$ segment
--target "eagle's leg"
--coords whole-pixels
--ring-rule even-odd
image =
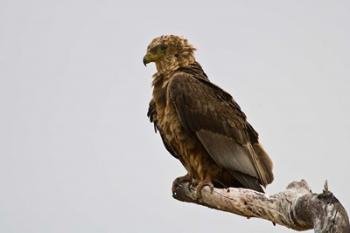
[[[190,156],[192,168],[195,175],[196,193],[195,191],[196,199],[198,200],[202,198],[202,194],[201,192],[204,187],[208,186],[210,189],[212,193],[214,189],[214,185],[213,182],[218,175],[219,174],[219,170],[215,164],[214,166],[210,159],[209,160],[207,156],[205,156],[205,152],[201,151],[198,153],[193,153],[191,157]]]

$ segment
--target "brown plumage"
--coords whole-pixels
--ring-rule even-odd
[[[247,121],[245,115],[229,94],[209,81],[207,76],[194,58],[194,48],[183,38],[172,35],[157,37],[149,45],[144,60],[145,65],[150,62],[155,62],[158,71],[153,76],[153,97],[150,103],[148,114],[150,121],[154,123],[155,129],[159,131],[166,149],[175,157],[179,159],[188,172],[185,176],[177,179],[189,181],[197,186],[197,192],[200,196],[200,191],[205,185],[223,187],[235,186],[248,188],[263,192],[262,186],[269,184],[273,181],[272,162],[259,143],[257,133]]]

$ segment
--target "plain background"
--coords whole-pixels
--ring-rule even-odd
[[[212,81],[231,93],[247,115],[249,120],[260,134],[261,141],[274,161],[275,182],[266,191],[271,194],[282,190],[293,180],[307,179],[314,192],[321,192],[325,180],[328,179],[330,188],[349,211],[350,207],[349,168],[350,108],[350,1],[258,1],[171,1],[153,0],[141,1],[95,0],[32,1],[0,0],[0,231],[6,233],[30,233],[121,232],[125,233],[156,232],[178,233],[211,232],[227,233],[232,232],[292,232],[287,229],[262,220],[245,218],[195,205],[182,203],[172,199],[170,190],[173,179],[186,173],[180,163],[169,155],[146,117],[146,113],[151,93],[151,76],[155,71],[154,65],[143,67],[142,58],[151,39],[162,34],[175,34],[185,36],[198,50],[196,56]]]

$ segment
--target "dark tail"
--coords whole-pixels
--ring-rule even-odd
[[[232,174],[234,178],[235,179],[241,184],[243,188],[251,189],[259,192],[264,193],[264,191],[262,187],[257,178],[244,174],[243,174],[239,172],[232,171]]]

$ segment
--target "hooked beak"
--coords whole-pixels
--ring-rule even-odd
[[[151,62],[155,62],[158,58],[157,56],[150,53],[147,53],[143,58],[143,63],[145,66],[149,63]]]

